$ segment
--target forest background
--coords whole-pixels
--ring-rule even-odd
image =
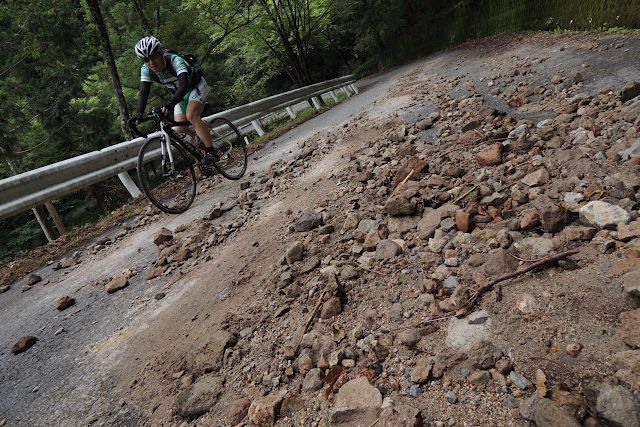
[[[133,52],[133,46],[143,35],[156,35],[166,47],[199,55],[211,92],[208,99],[207,115],[291,89],[351,73],[362,77],[405,63],[466,40],[503,32],[535,30],[570,31],[618,31],[625,28],[640,28],[640,0],[599,1],[593,0],[152,0],[35,0],[29,1],[5,0],[0,11],[0,168],[0,179],[118,143],[130,137],[124,123],[135,110],[141,63]],[[90,223],[126,202],[129,196],[116,178],[90,187],[85,191],[52,201],[69,227]],[[6,261],[47,241],[31,211],[0,221],[0,261]],[[153,91],[148,106],[161,105],[167,94],[157,86]]]

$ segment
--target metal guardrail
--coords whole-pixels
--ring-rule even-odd
[[[79,156],[0,180],[0,219],[5,218],[38,205],[44,202],[73,192],[95,183],[102,181],[119,174],[131,170],[136,168],[138,150],[146,140],[161,135],[158,131],[143,138],[138,138],[113,145],[100,150]],[[276,111],[281,110],[309,99],[337,89],[351,86],[352,90],[357,91],[353,84],[355,80],[352,75],[342,77],[319,83],[269,97],[205,117],[203,121],[208,122],[217,117],[224,117],[240,127]]]

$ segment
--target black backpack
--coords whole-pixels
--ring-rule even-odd
[[[174,76],[177,77],[176,71],[174,70],[171,59],[171,55],[176,55],[181,57],[188,63],[191,68],[189,78],[189,88],[191,89],[197,86],[197,85],[203,77],[201,65],[194,54],[184,53],[168,49],[163,50],[163,56],[165,64],[169,73]],[[156,73],[150,71],[151,77],[156,82],[160,83],[159,79]]]

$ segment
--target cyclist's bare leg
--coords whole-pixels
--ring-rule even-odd
[[[190,100],[187,106],[186,117],[189,122],[193,125],[197,134],[206,147],[212,147],[212,140],[209,128],[205,122],[203,121],[201,116],[204,108],[204,105],[200,102],[194,100]]]
[[[181,133],[183,133],[189,135],[193,137],[195,136],[195,132],[191,130],[186,126],[180,126],[175,128],[176,132]],[[186,121],[187,119],[186,115],[182,114],[174,114],[174,119],[177,123],[178,122]]]

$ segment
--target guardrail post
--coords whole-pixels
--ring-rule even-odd
[[[253,127],[258,134],[259,136],[263,136],[266,133],[262,127],[262,126],[259,120],[257,119],[251,122]]]
[[[53,233],[49,225],[46,220],[46,216],[43,214],[41,205],[36,207],[32,208],[32,212],[33,212],[48,242],[50,243],[54,241]]]
[[[138,187],[126,171],[118,174],[120,180],[130,194],[132,198],[138,198],[142,194]]]
[[[339,100],[335,90],[331,90],[333,91],[330,91],[330,93],[332,97],[336,104],[337,103],[339,102]]]
[[[354,94],[358,94],[359,93],[357,88],[355,84],[351,84],[350,87],[353,90]]]
[[[45,206],[47,209],[57,228],[60,235],[66,234],[66,228],[57,210],[51,201],[46,201]]]
[[[288,106],[287,108],[286,106],[286,111],[290,117],[290,118],[294,119],[296,118],[296,114],[291,107],[292,106]]]
[[[313,105],[314,106],[316,110],[321,110],[322,106],[318,97],[315,96],[311,98]]]

